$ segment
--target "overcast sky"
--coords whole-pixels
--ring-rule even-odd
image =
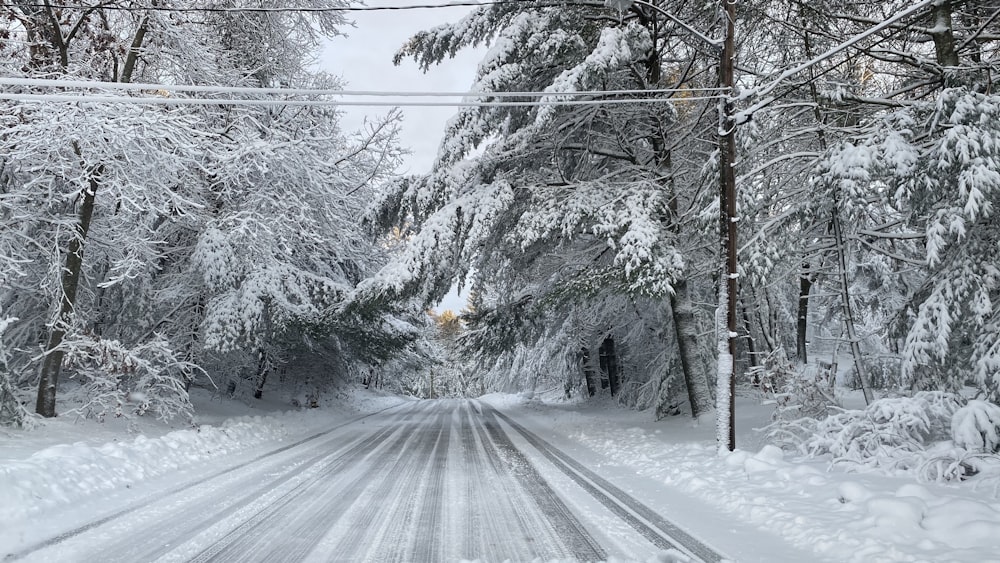
[[[345,29],[347,36],[333,39],[321,55],[320,66],[325,72],[342,77],[346,82],[345,88],[352,90],[400,91],[468,91],[475,77],[475,69],[485,50],[465,51],[424,73],[409,59],[396,66],[391,62],[395,53],[414,33],[445,23],[457,21],[470,12],[469,6],[449,8],[395,11],[357,12],[350,14],[357,27]],[[457,110],[452,107],[402,108],[404,120],[401,133],[401,144],[412,152],[400,173],[422,173],[430,170],[446,122]],[[349,131],[359,128],[365,117],[384,114],[388,108],[344,107],[344,128]],[[465,306],[465,300],[452,291],[437,308],[439,312],[448,309],[458,312]],[[404,5],[408,0],[368,0],[367,6]]]
[[[474,80],[475,70],[484,51],[465,51],[424,73],[409,59],[396,66],[392,64],[393,54],[416,32],[460,19],[470,11],[468,5],[450,8],[397,11],[356,12],[348,14],[356,23],[356,28],[344,30],[347,36],[332,40],[321,56],[320,66],[325,71],[342,77],[347,83],[345,88],[352,90],[406,91],[467,91]],[[403,108],[402,145],[413,151],[403,172],[420,173],[428,171],[436,153],[445,123],[457,110],[451,107]],[[387,108],[345,107],[345,130],[356,129],[366,116],[384,114]],[[367,6],[405,5],[408,0],[368,0]]]

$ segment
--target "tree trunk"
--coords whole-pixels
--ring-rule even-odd
[[[697,330],[695,322],[694,307],[691,301],[686,279],[680,279],[675,282],[674,291],[670,298],[671,310],[681,364],[693,417],[697,417],[712,410],[712,399],[708,379],[708,374],[697,356]]]
[[[138,59],[148,29],[149,19],[147,14],[143,18],[135,34],[126,59],[120,80],[120,82],[125,83],[131,82]]]
[[[95,204],[95,198],[99,185],[99,179],[104,167],[99,167],[92,172],[88,181],[88,187],[84,190],[76,231],[69,243],[61,279],[62,296],[59,313],[49,335],[41,368],[36,403],[36,412],[45,417],[55,417],[56,392],[64,353],[60,347],[71,324],[82,268],[84,245],[91,223]]]
[[[752,333],[752,323],[746,302],[746,294],[740,295],[743,321],[743,325],[745,332],[744,340],[746,344],[749,373],[753,374],[753,383],[755,386],[760,384],[760,363],[755,339]]]
[[[262,399],[263,388],[266,382],[267,376],[269,371],[267,354],[264,348],[258,348],[258,366],[256,380],[256,386],[253,395],[255,399]]]
[[[203,294],[199,294],[198,299],[194,307],[194,317],[189,327],[189,336],[185,346],[185,361],[196,364],[197,356],[198,344],[200,340],[200,326],[204,315],[205,299]],[[193,370],[186,370],[184,375],[185,391],[189,391],[195,377]]]
[[[673,292],[670,296],[671,314],[685,383],[693,417],[695,418],[712,411],[713,403],[707,373],[697,354],[697,331],[694,308],[689,295],[686,279],[678,279],[673,286]],[[663,220],[668,229],[674,233],[681,233],[681,226],[679,222],[678,199],[674,180],[671,151],[665,146],[664,139],[669,137],[668,131],[662,129],[650,137],[650,142],[657,157],[662,177],[665,178],[664,187],[668,195],[667,200],[670,213],[665,215]],[[660,50],[655,47],[646,63],[647,80],[651,84],[658,84],[661,79],[663,64]],[[669,399],[662,391],[657,399],[657,409],[666,409],[670,406],[663,403]]]
[[[959,59],[956,49],[952,26],[952,0],[943,0],[934,4],[932,8],[933,24],[930,34],[934,42],[937,62],[944,67],[959,67]]]
[[[59,349],[71,324],[83,263],[83,251],[92,219],[103,166],[99,166],[89,171],[88,186],[84,190],[75,233],[68,246],[61,282],[62,297],[57,318],[50,331],[41,367],[36,404],[36,412],[45,417],[54,417],[57,388],[64,352]],[[121,82],[130,82],[135,65],[148,25],[148,18],[144,18],[133,39],[126,65],[121,77]],[[68,66],[66,55],[68,48],[67,41],[63,39],[58,22],[53,18],[53,30],[51,38],[60,54],[62,67]],[[81,149],[74,142],[74,152],[83,160]]]
[[[22,415],[22,409],[14,392],[14,388],[10,380],[9,373],[7,367],[0,357],[0,426],[12,426],[17,427],[21,426],[23,422]]]
[[[607,377],[607,381],[612,396],[616,396],[619,388],[619,380],[617,354],[614,339],[609,336],[604,341],[599,349],[601,369]]]
[[[596,394],[597,390],[596,375],[591,364],[590,350],[586,347],[581,347],[581,367],[589,396],[592,397]]]
[[[810,266],[806,262],[803,266],[803,272],[800,276],[799,296],[797,322],[797,355],[800,363],[804,365],[808,363],[807,340],[809,297],[813,282],[809,272]]]
[[[761,337],[767,349],[767,354],[774,352],[776,345],[775,324],[773,316],[773,308],[769,294],[765,288],[763,302],[762,306],[757,306],[752,308],[754,314],[752,316],[756,321]],[[744,310],[750,312],[751,308],[746,306],[747,298],[754,302],[759,302],[758,293],[751,284],[742,293],[741,298],[744,302]],[[762,308],[766,310],[766,319]]]
[[[835,246],[838,262],[838,271],[840,284],[841,300],[844,322],[856,372],[858,376],[866,404],[870,404],[874,400],[864,364],[856,329],[853,318],[853,313],[850,298],[847,271],[846,244],[837,211],[835,207],[831,220],[835,242]]]

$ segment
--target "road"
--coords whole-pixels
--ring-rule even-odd
[[[466,559],[493,561],[646,559],[669,551],[695,561],[721,561],[723,557],[520,424],[488,406],[475,401],[441,400],[412,403],[352,421],[206,475],[186,474],[173,487],[134,492],[82,512],[69,528],[41,532],[44,537],[5,556],[10,561],[196,561],[201,562],[290,561],[456,561]]]

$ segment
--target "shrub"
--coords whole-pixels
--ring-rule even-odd
[[[938,391],[918,392],[914,396],[879,399],[862,410],[841,410],[829,416],[776,422],[768,429],[772,440],[792,447],[811,457],[830,456],[834,464],[842,464],[853,470],[878,468],[914,472],[922,479],[937,481],[963,479],[978,473],[985,467],[982,452],[995,452],[1000,442],[1000,407],[981,401],[966,402],[960,395]]]
[[[981,400],[971,400],[963,407],[957,410],[951,420],[951,435],[956,445],[971,451],[986,453],[995,453],[1000,452],[1000,407],[992,403]]]
[[[177,360],[167,341],[159,337],[133,348],[128,348],[119,341],[81,335],[67,338],[62,345],[66,353],[65,360],[67,369],[74,371],[73,377],[80,381],[84,394],[84,405],[79,409],[85,416],[103,421],[108,415],[119,417],[142,416],[149,413],[164,421],[180,415],[191,418],[194,412],[186,390],[185,376],[198,368],[194,364]]]

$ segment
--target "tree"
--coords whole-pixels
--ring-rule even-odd
[[[757,240],[793,233],[807,243],[801,262],[810,266],[800,277],[800,288],[832,277],[842,313],[836,316],[845,326],[857,371],[863,382],[870,352],[892,353],[900,330],[911,334],[906,341],[915,343],[906,318],[916,305],[906,305],[908,300],[927,300],[929,284],[921,280],[926,252],[920,248],[928,213],[901,196],[908,191],[900,187],[921,178],[938,187],[949,183],[929,173],[935,127],[926,115],[929,100],[948,100],[947,87],[964,83],[986,88],[978,63],[984,62],[981,49],[990,24],[984,16],[990,8],[976,4],[960,11],[950,2],[935,2],[910,22],[883,27],[872,39],[809,67],[809,80],[800,86],[792,84],[782,98],[781,108],[802,108],[795,114],[804,119],[796,132],[785,127],[773,156],[762,154],[763,165],[753,168],[760,180],[776,186],[794,186],[788,178],[812,189],[807,197],[796,189],[784,190],[790,201],[798,201],[799,215],[776,206],[782,216],[761,221],[769,230]],[[788,9],[767,9],[767,18],[777,19],[799,42],[790,48],[808,59],[843,37],[890,20],[890,16],[911,7],[905,3],[864,6],[837,2],[827,5],[790,3]],[[867,338],[867,354],[861,347],[863,338],[855,325],[864,316],[877,331]],[[762,135],[770,135],[770,115],[755,115]],[[977,59],[977,65],[960,66],[963,48]],[[797,170],[774,168],[774,163],[802,161]],[[915,349],[908,343],[904,357],[909,356],[912,370]],[[800,323],[798,342],[804,341],[804,323]],[[823,33],[824,28],[842,30],[836,35]],[[780,169],[785,181],[771,180]],[[783,66],[769,61],[777,74]],[[950,174],[967,174],[958,168]],[[924,192],[930,201],[939,199]]]
[[[989,258],[964,241],[970,220],[980,234],[993,232],[978,220],[992,214],[992,132],[974,119],[989,122],[997,6],[987,3],[946,2],[861,4],[838,0],[827,2],[747,2],[740,11],[738,83],[748,91],[736,100],[740,139],[734,150],[740,165],[740,228],[750,242],[744,247],[742,314],[748,339],[759,337],[770,351],[794,345],[803,364],[810,317],[819,319],[832,339],[846,342],[866,393],[870,371],[886,386],[903,380],[882,370],[873,354],[903,357],[905,378],[917,385],[934,357],[951,367],[956,349],[974,361],[980,388],[990,393],[993,348],[989,343],[995,275]],[[721,214],[704,189],[725,170],[723,154],[692,140],[705,130],[707,105],[674,92],[670,105],[637,111],[632,106],[464,108],[450,124],[434,172],[394,183],[374,215],[413,229],[413,243],[403,261],[365,289],[378,293],[436,297],[456,277],[471,276],[476,287],[497,292],[472,320],[470,342],[512,367],[534,346],[554,343],[564,323],[597,295],[683,299],[686,282],[703,292],[717,255],[706,250],[708,216]],[[415,35],[399,53],[427,66],[465,46],[493,42],[473,87],[485,93],[548,90],[557,101],[576,91],[716,86],[709,74],[718,54],[704,39],[720,35],[718,12],[686,4],[635,3],[613,17],[595,6],[554,9],[527,2],[479,9],[463,21]],[[979,328],[954,336],[945,303],[969,311]],[[683,302],[673,302],[671,326],[682,327]],[[493,350],[484,335],[502,334]],[[942,267],[940,250],[957,260]],[[958,255],[958,247],[975,255],[972,262]],[[959,197],[951,205],[936,189]],[[566,351],[579,341],[565,338]]]
[[[56,387],[65,354],[94,334],[116,350],[141,350],[155,342],[172,350],[155,357],[187,366],[218,367],[224,363],[218,354],[260,359],[264,344],[304,340],[318,325],[339,327],[344,333],[359,332],[358,318],[338,313],[338,305],[368,271],[382,263],[384,253],[377,245],[363,242],[354,220],[372,186],[385,179],[398,162],[395,134],[396,115],[392,113],[350,136],[341,132],[333,109],[236,106],[142,106],[55,102],[3,103],[3,161],[0,246],[6,250],[0,275],[9,282],[0,295],[0,307],[22,319],[6,333],[21,352],[13,361],[22,369],[33,364],[28,349],[43,329],[48,335],[40,371],[38,411],[47,417],[55,414]],[[115,5],[9,3],[2,8],[9,17],[7,32],[23,41],[13,43],[6,74],[120,82],[220,84],[224,85],[332,87],[335,82],[308,69],[310,53],[345,20],[337,11],[239,11],[245,3],[234,0],[217,4],[236,11],[193,11],[179,19],[157,1],[118,10]],[[189,386],[194,372],[186,367],[180,375]],[[200,7],[196,3],[172,2],[170,8]],[[331,0],[316,7],[335,8],[343,4]]]
[[[427,176],[406,178],[390,187],[375,214],[385,225],[400,220],[415,232],[404,257],[368,286],[373,293],[413,295],[432,301],[457,277],[472,276],[478,282],[502,288],[511,306],[529,294],[536,304],[563,309],[551,316],[555,323],[587,298],[607,289],[637,299],[671,300],[674,332],[694,416],[712,409],[706,371],[698,353],[688,278],[698,267],[686,262],[685,249],[701,246],[693,224],[703,200],[701,166],[690,167],[712,147],[690,142],[700,127],[706,126],[704,101],[684,93],[711,80],[697,58],[687,65],[670,62],[673,55],[692,52],[657,11],[638,6],[624,16],[598,7],[555,8],[532,2],[478,8],[462,22],[415,35],[396,57],[412,56],[425,67],[463,47],[492,39],[494,46],[481,64],[473,89],[485,92],[522,91],[549,91],[549,101],[563,100],[577,90],[638,90],[637,97],[645,90],[675,89],[653,104],[573,107],[477,107],[464,109],[450,122],[434,171]],[[567,338],[565,353],[578,354],[579,344]],[[483,156],[467,158],[470,149],[483,144]],[[547,299],[571,293],[582,299]],[[532,279],[517,272],[528,272],[545,277]],[[692,10],[702,20],[707,14]]]
[[[446,310],[441,313],[433,317],[442,336],[446,339],[453,340],[458,337],[462,330],[462,324],[459,316],[450,310]]]
[[[4,136],[25,159],[11,159],[16,167],[8,178],[12,184],[38,182],[48,184],[50,197],[67,191],[76,198],[75,219],[69,225],[69,236],[59,241],[66,245],[57,296],[57,313],[50,327],[40,372],[36,410],[44,416],[55,416],[55,395],[64,352],[61,345],[73,322],[83,265],[84,248],[94,216],[98,192],[109,190],[108,199],[128,197],[124,180],[128,174],[146,172],[145,166],[167,166],[163,172],[177,174],[183,179],[183,168],[194,163],[190,153],[183,148],[190,141],[189,124],[164,114],[163,124],[169,129],[179,130],[183,136],[171,135],[166,143],[156,143],[136,133],[151,123],[134,112],[122,114],[83,112],[79,108],[61,107],[22,112],[20,123],[8,128]],[[56,13],[50,6],[31,5],[22,7],[16,3],[8,8],[8,13],[21,29],[28,48],[21,53],[23,62],[30,75],[45,73],[91,78],[108,78],[113,63],[114,81],[131,82],[149,27],[149,18],[144,16],[136,22],[121,22],[117,41],[108,32],[110,20],[96,21],[93,7]],[[170,197],[150,192],[131,199],[124,204],[148,204],[152,209],[162,208]],[[118,157],[124,151],[147,155],[138,163],[128,163]],[[124,62],[105,51],[109,40],[119,42],[110,52],[124,54]],[[77,138],[74,129],[93,132],[93,137]],[[52,128],[69,127],[69,139],[63,130],[53,136]],[[62,147],[51,147],[51,139],[62,139]],[[46,150],[31,142],[43,140],[47,144]],[[168,195],[171,189],[162,186]],[[169,141],[181,141],[179,146]]]

